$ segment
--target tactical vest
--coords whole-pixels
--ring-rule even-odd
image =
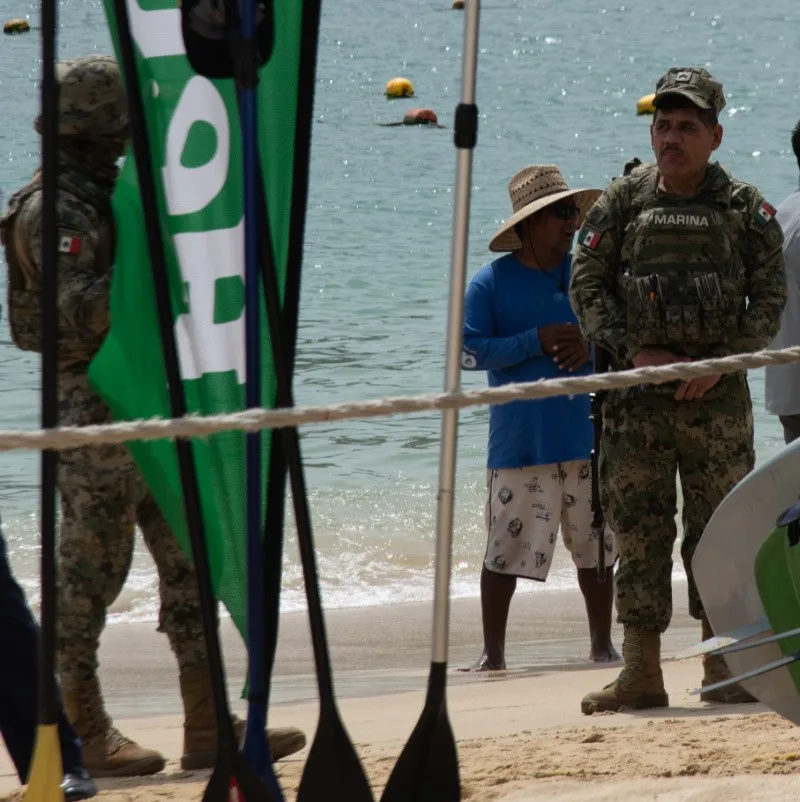
[[[742,215],[731,207],[731,183],[723,179],[717,190],[693,198],[665,197],[657,195],[657,170],[653,167],[631,177],[630,212],[621,249],[621,275],[618,287],[618,299],[627,312],[628,333],[642,346],[682,346],[724,344],[736,332],[745,297],[746,281],[743,254],[746,232]]]
[[[7,296],[9,326],[12,340],[18,348],[28,351],[41,352],[42,316],[41,312],[40,265],[29,253],[28,243],[20,240],[16,233],[16,218],[25,201],[32,195],[41,190],[41,180],[35,179],[12,197],[7,214],[0,221],[0,241],[5,247],[5,256],[8,269]],[[96,349],[88,344],[82,332],[59,327],[59,344],[58,357],[60,370],[68,370],[87,366],[93,357]],[[105,259],[110,267],[113,257],[113,232],[106,230],[101,233],[101,244],[98,250],[99,258]]]

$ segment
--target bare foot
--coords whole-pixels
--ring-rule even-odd
[[[593,648],[590,653],[589,662],[596,663],[611,663],[621,661],[622,659],[621,655],[617,652],[612,643],[609,642],[607,646],[597,649]]]
[[[461,672],[482,672],[506,670],[506,665],[504,659],[496,660],[492,660],[484,653],[474,665],[467,667],[456,669]]]

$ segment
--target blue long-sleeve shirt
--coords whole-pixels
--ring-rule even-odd
[[[551,324],[578,323],[569,303],[568,288],[571,259],[568,255],[563,267],[546,272],[525,267],[512,253],[499,258],[483,267],[472,280],[466,293],[464,339],[462,366],[469,370],[487,370],[489,386],[573,375],[587,375],[593,372],[589,363],[571,374],[559,369],[550,355],[543,355],[538,329]],[[533,466],[589,458],[592,442],[588,394],[524,401],[490,407],[490,420],[487,467],[493,469]]]

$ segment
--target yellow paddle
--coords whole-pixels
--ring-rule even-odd
[[[24,802],[63,802],[64,797],[61,785],[63,774],[58,728],[58,704],[55,679],[56,587],[55,539],[57,459],[57,451],[43,451],[41,461],[41,630],[39,650],[39,679],[38,691],[39,723],[33,759]],[[57,262],[58,258],[57,209],[58,89],[55,70],[56,50],[56,0],[43,0],[41,8],[42,58],[43,62],[41,96],[43,171],[43,234],[41,304],[42,316],[42,362],[41,419],[43,428],[58,426],[58,367]]]
[[[36,744],[30,774],[30,780],[24,796],[24,802],[63,802],[64,798],[61,786],[63,772],[57,722],[56,724],[40,724],[37,730]]]

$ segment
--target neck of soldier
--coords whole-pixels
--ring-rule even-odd
[[[707,165],[704,165],[701,170],[690,173],[684,173],[677,175],[666,175],[659,170],[659,190],[667,194],[682,197],[692,197],[697,195],[705,179]]]

